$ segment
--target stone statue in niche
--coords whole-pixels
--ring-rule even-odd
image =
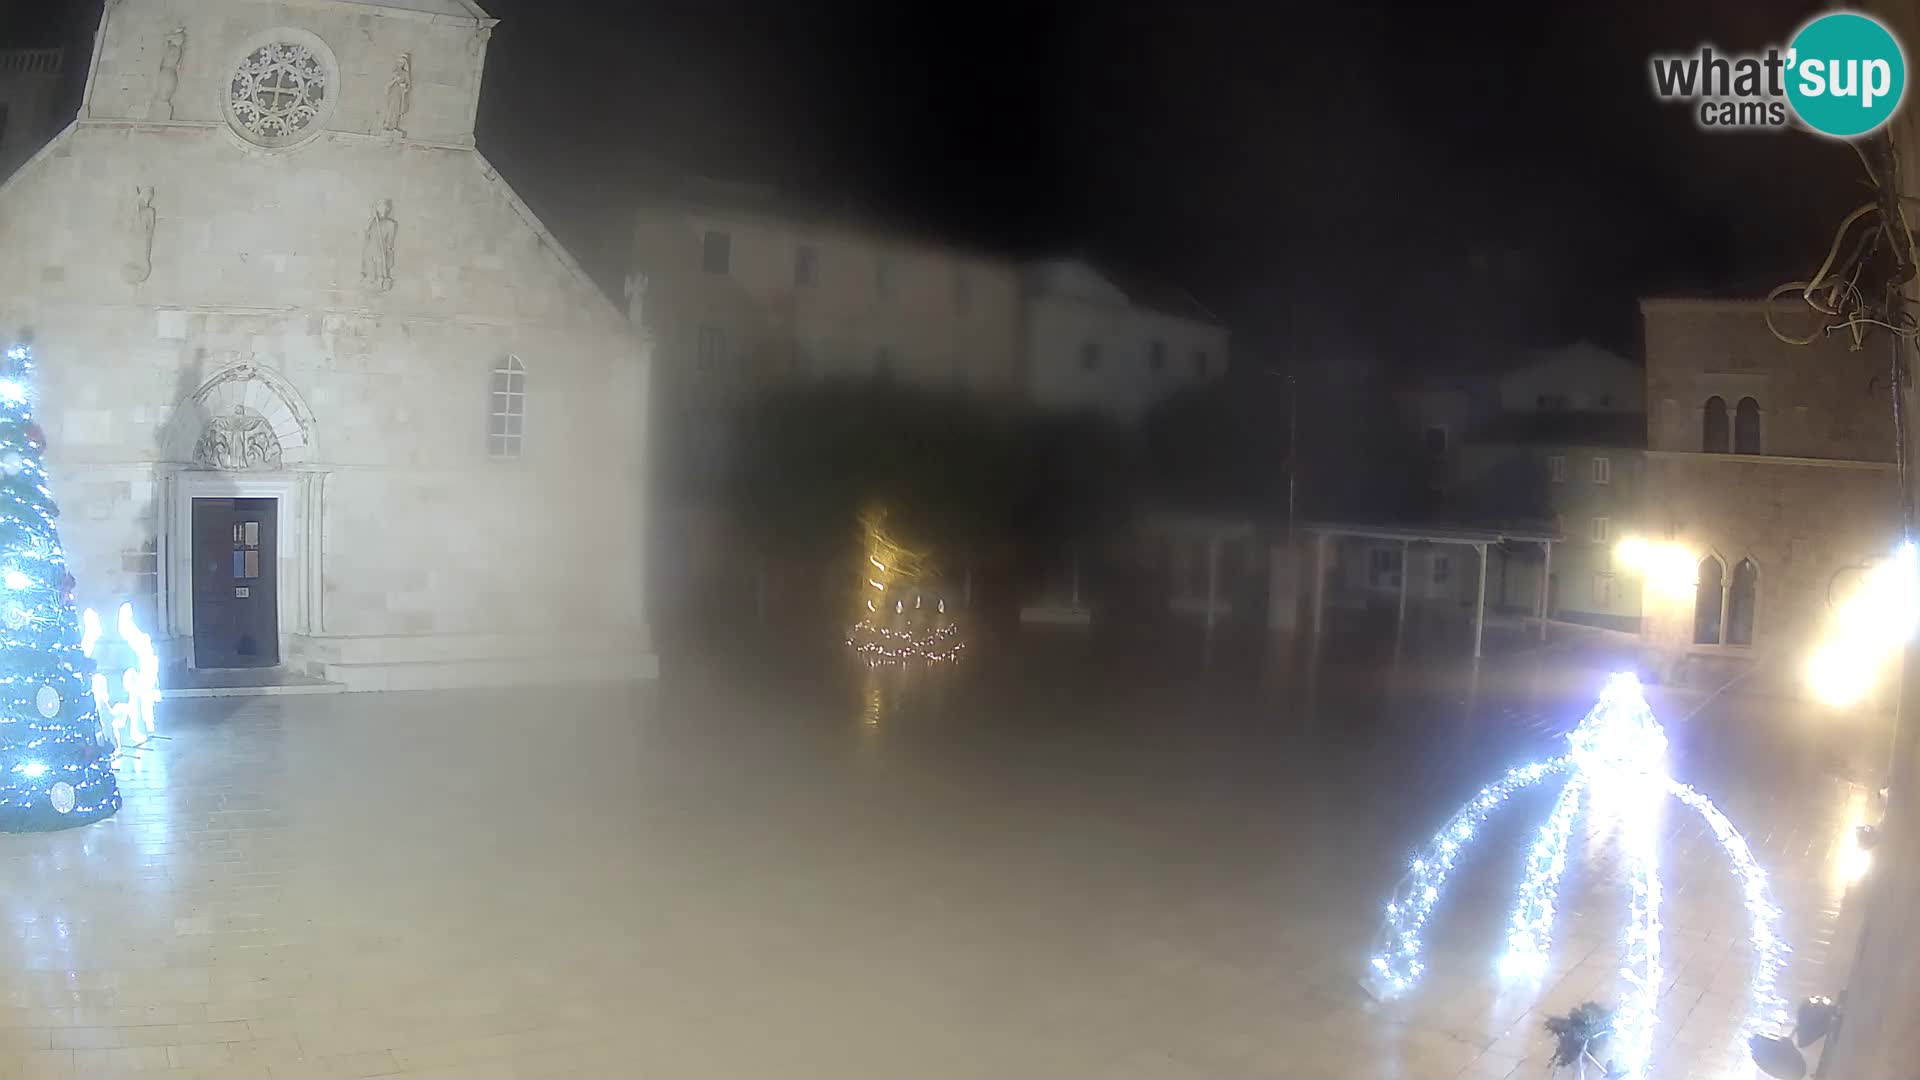
[[[393,218],[391,200],[382,198],[375,203],[372,217],[366,229],[363,245],[362,266],[363,284],[373,291],[383,293],[391,289],[393,282],[394,252],[397,224]]]
[[[649,283],[647,274],[636,272],[627,275],[624,285],[625,296],[628,301],[628,313],[630,321],[636,325],[644,325],[644,302]]]
[[[154,208],[154,189],[150,186],[137,186],[129,234],[129,260],[123,267],[123,276],[129,284],[139,285],[149,279],[152,271],[152,253],[156,223],[156,212]]]
[[[201,467],[225,471],[272,470],[282,466],[282,449],[270,423],[263,417],[236,411],[233,415],[211,417],[194,449],[194,462]]]
[[[147,110],[147,120],[170,120],[174,119],[173,98],[178,88],[180,67],[187,38],[185,27],[180,27],[167,37],[164,44],[155,88]]]
[[[412,71],[410,53],[401,53],[397,61],[395,68],[386,88],[385,110],[383,116],[383,132],[389,135],[404,136],[403,123],[410,108]]]

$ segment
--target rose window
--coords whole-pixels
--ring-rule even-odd
[[[319,56],[305,45],[285,42],[272,42],[250,52],[232,79],[228,110],[234,125],[250,140],[267,146],[282,146],[300,140],[312,133],[329,103],[327,97],[328,69]]]

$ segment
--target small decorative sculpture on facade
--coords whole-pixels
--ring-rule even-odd
[[[282,466],[282,449],[272,426],[264,417],[237,412],[231,415],[211,417],[194,449],[194,462],[201,467],[224,471],[273,470]]]
[[[635,272],[627,275],[624,284],[624,293],[628,303],[628,315],[630,322],[636,325],[645,326],[644,305],[649,282],[648,276],[643,273]]]
[[[403,123],[410,108],[412,75],[410,53],[401,53],[398,59],[393,73],[387,85],[383,127],[384,133],[394,136],[404,136]]]
[[[375,203],[373,216],[367,227],[363,244],[362,275],[365,286],[373,291],[383,293],[391,289],[393,282],[394,252],[397,224],[393,218],[391,200],[382,198]]]
[[[130,258],[123,268],[123,276],[129,284],[139,285],[149,279],[152,271],[152,253],[156,223],[156,212],[154,208],[154,189],[150,186],[138,186],[130,226],[129,238]]]
[[[187,38],[186,28],[180,27],[168,36],[164,44],[154,91],[147,110],[147,120],[170,120],[174,118],[173,99],[178,88],[180,67]]]

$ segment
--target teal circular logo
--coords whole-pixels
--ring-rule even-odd
[[[1790,43],[1787,97],[1796,115],[1816,132],[1840,138],[1853,138],[1873,132],[1887,122],[1902,100],[1905,88],[1905,59],[1899,43],[1881,23],[1868,16],[1850,11],[1820,16],[1807,23]]]

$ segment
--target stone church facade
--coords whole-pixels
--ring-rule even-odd
[[[0,338],[31,340],[39,364],[37,404],[78,601],[105,609],[132,598],[169,660],[200,668],[282,666],[365,690],[652,674],[641,573],[649,345],[569,258],[474,146],[474,121],[492,19],[467,0],[110,0],[101,21],[79,117],[0,188]]]

